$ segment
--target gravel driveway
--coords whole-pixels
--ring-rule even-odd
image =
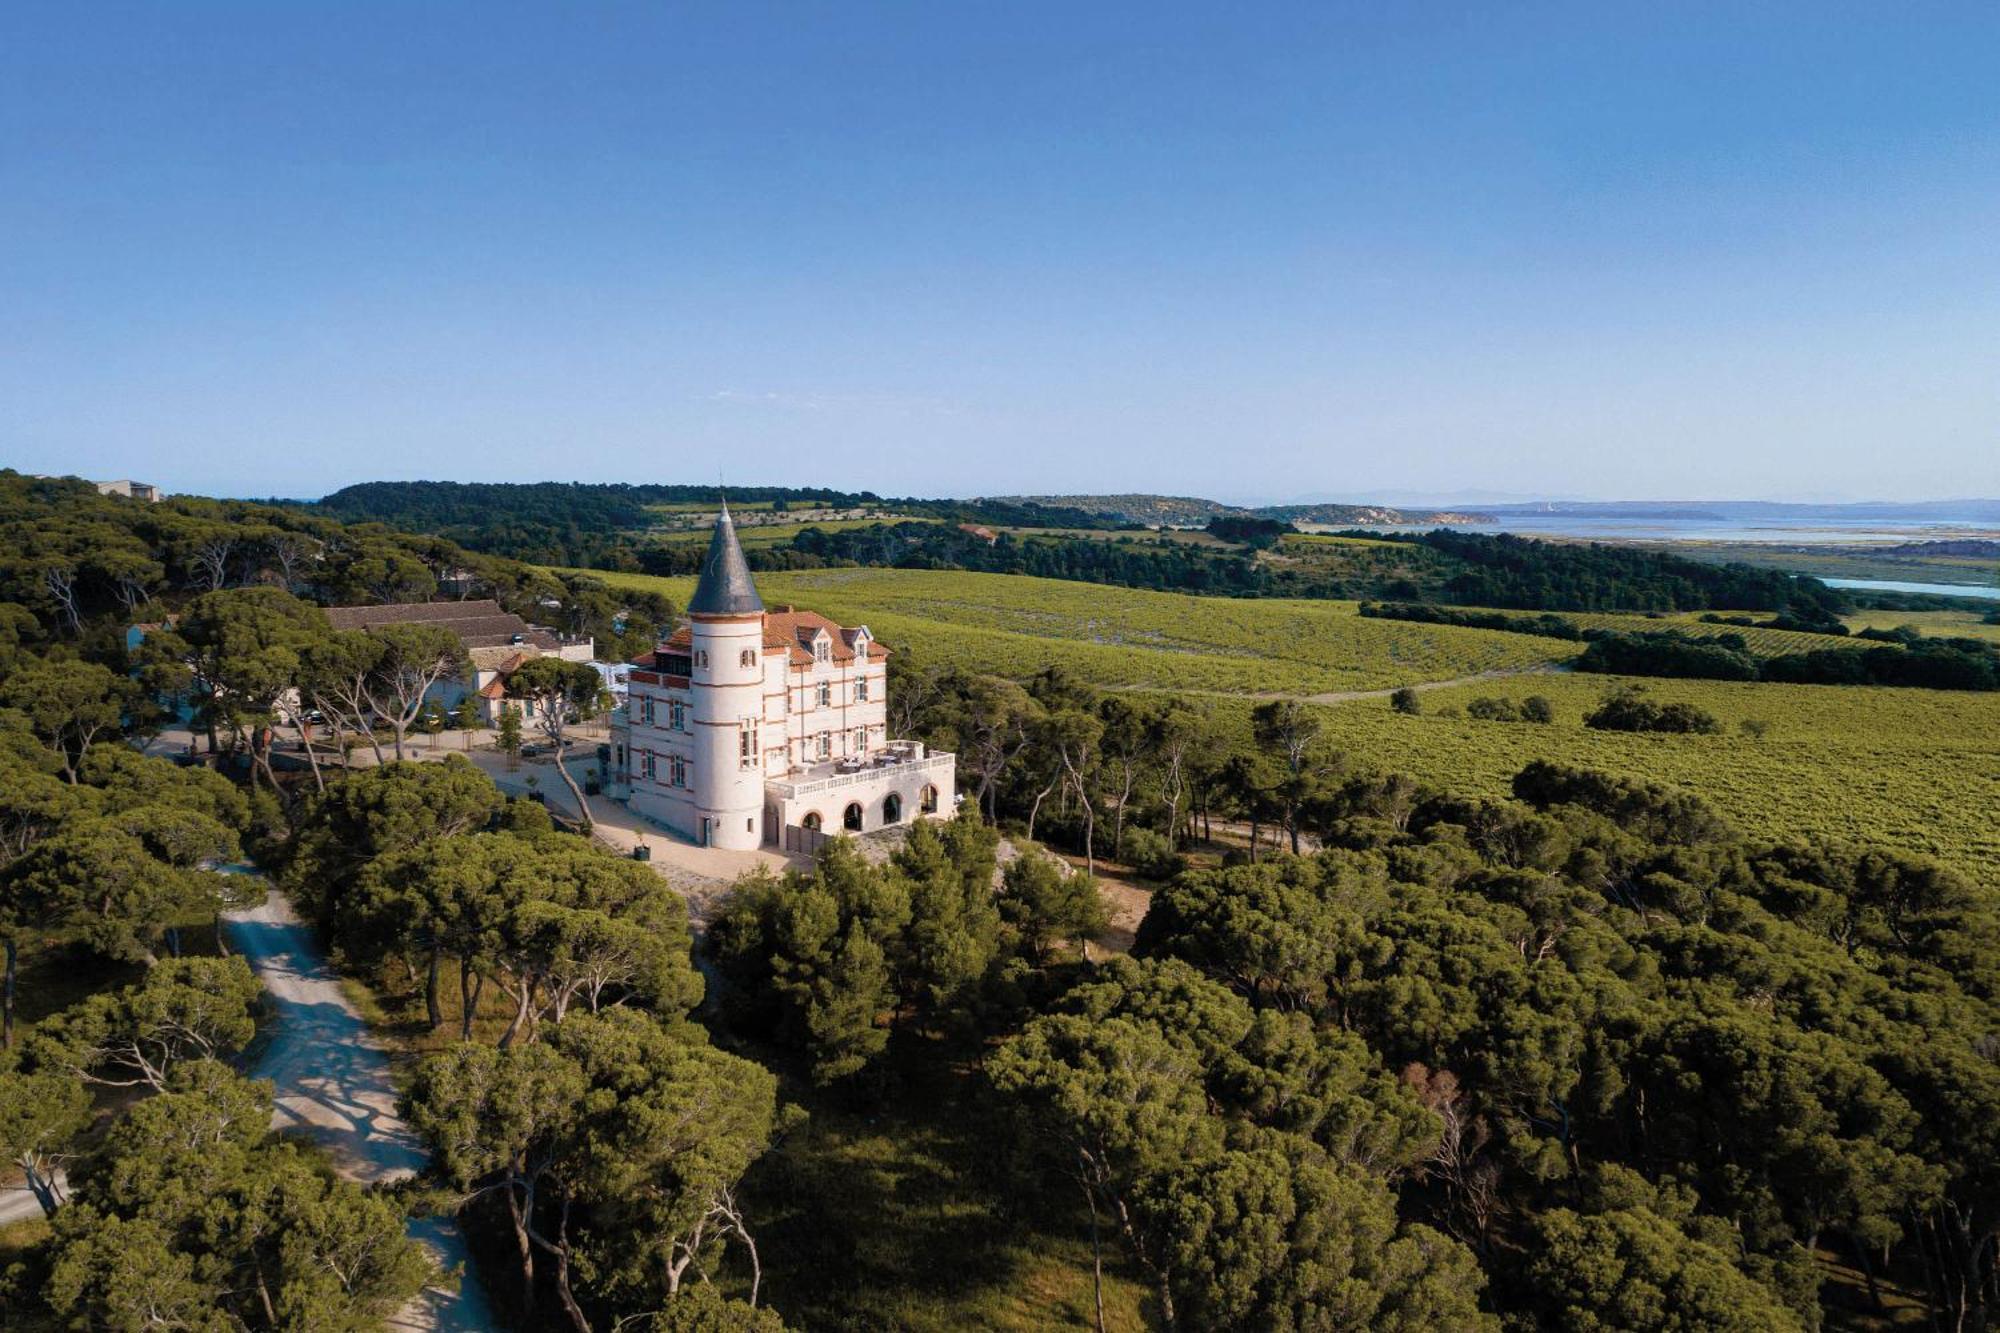
[[[276,1096],[274,1128],[306,1134],[325,1147],[340,1174],[364,1183],[392,1181],[414,1174],[425,1162],[422,1146],[396,1113],[396,1096],[387,1056],[342,990],[306,924],[298,920],[286,899],[273,891],[260,905],[226,914],[231,941],[265,984],[274,1014],[260,1032],[260,1051],[248,1075],[273,1080]],[[453,1218],[413,1219],[409,1234],[428,1245],[443,1267],[466,1266],[458,1292],[432,1288],[390,1322],[394,1328],[481,1331],[496,1328],[486,1294],[471,1273],[463,1238]]]

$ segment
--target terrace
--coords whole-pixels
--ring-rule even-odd
[[[919,741],[896,741],[869,756],[845,759],[798,768],[784,776],[767,779],[766,790],[786,800],[871,782],[883,777],[952,772],[955,761],[954,754],[929,750]]]

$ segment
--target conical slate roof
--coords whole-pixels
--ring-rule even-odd
[[[764,608],[753,582],[725,502],[718,517],[707,554],[701,566],[697,587],[688,608],[690,614],[729,615],[761,613]]]

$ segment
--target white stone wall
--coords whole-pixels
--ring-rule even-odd
[[[856,658],[852,663],[816,662],[803,668],[785,666],[783,682],[774,684],[775,719],[782,727],[783,752],[771,754],[770,773],[775,778],[792,769],[872,753],[886,746],[886,663]],[[820,703],[822,685],[827,702]]]
[[[765,667],[762,616],[698,619],[692,625],[691,715],[696,842],[739,851],[761,847],[764,792]]]
[[[769,816],[774,825],[774,840],[786,851],[814,851],[813,840],[800,832],[813,830],[816,816],[819,835],[872,831],[924,817],[950,818],[955,812],[955,774],[948,756],[925,763],[892,766],[822,781],[797,784],[808,789],[787,796],[784,783],[772,783]],[[859,829],[850,823],[855,812],[859,814]]]
[[[628,677],[628,698],[612,742],[624,752],[621,777],[612,787],[635,811],[698,843],[740,850],[773,843],[789,847],[808,814],[819,813],[827,834],[840,832],[848,805],[862,806],[864,832],[916,818],[929,787],[942,814],[951,814],[956,791],[949,764],[930,763],[923,773],[901,766],[842,776],[843,799],[793,799],[782,795],[807,768],[880,753],[888,743],[886,663],[857,652],[843,663],[832,656],[796,664],[786,647],[766,648],[761,618],[696,620],[689,639],[690,674],[686,688]],[[756,760],[746,767],[742,753],[743,722],[757,721]],[[896,819],[889,820],[884,801],[894,795]],[[682,726],[672,725],[678,703]]]

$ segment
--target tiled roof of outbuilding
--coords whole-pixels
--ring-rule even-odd
[[[505,611],[492,599],[390,604],[328,608],[325,613],[335,630],[375,629],[392,625],[413,624],[433,625],[453,633],[467,649],[530,645],[544,652],[554,652],[562,646],[559,638],[547,629],[529,624],[521,616]]]

